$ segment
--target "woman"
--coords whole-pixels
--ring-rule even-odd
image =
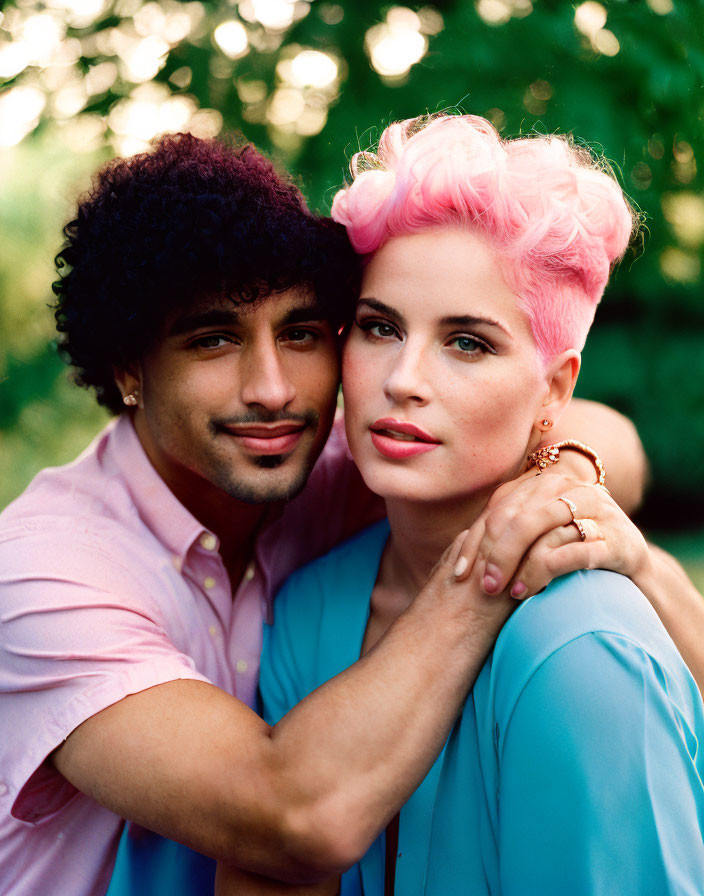
[[[336,197],[332,216],[346,225],[354,247],[368,257],[360,301],[343,356],[347,440],[368,486],[386,499],[388,519],[292,576],[279,597],[276,622],[265,651],[261,682],[266,714],[274,722],[307,693],[369,650],[410,601],[456,534],[481,515],[494,488],[516,475],[570,402],[579,367],[579,354],[613,262],[625,252],[634,218],[617,185],[586,152],[558,137],[503,141],[483,118],[443,116],[393,125],[382,134],[378,155],[360,154],[353,164],[354,183]],[[519,608],[507,622],[441,757],[388,832],[342,880],[342,894],[365,893],[430,894],[695,893],[704,879],[704,765],[696,744],[704,735],[701,699],[695,683],[644,596],[625,578],[598,570],[562,578]],[[284,888],[222,870],[219,892],[290,892]],[[682,648],[701,670],[701,647],[680,628]],[[298,892],[336,893],[337,880]],[[700,607],[686,612],[689,628],[701,623]],[[557,497],[555,503],[585,517],[590,514]],[[484,566],[468,570],[479,588]],[[677,616],[663,609],[668,625]]]

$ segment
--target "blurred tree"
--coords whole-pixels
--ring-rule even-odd
[[[573,132],[608,157],[646,221],[646,253],[636,261],[629,255],[613,280],[585,353],[580,393],[609,402],[636,421],[652,462],[654,485],[651,513],[702,524],[704,424],[704,312],[699,285],[704,241],[704,201],[697,164],[704,149],[704,5],[694,0],[588,0],[575,6],[548,0],[462,0],[394,6],[372,0],[344,4],[325,0],[242,0],[193,2],[125,0],[21,0],[4,4],[0,29],[0,164],[6,171],[48,172],[64,185],[82,178],[105,152],[133,153],[162,131],[190,130],[204,137],[237,128],[299,175],[312,204],[326,211],[352,152],[368,147],[381,126],[393,119],[455,107],[487,116],[503,134]],[[81,417],[80,436],[99,423],[94,409],[57,383],[59,365],[47,342],[49,329],[37,309],[49,296],[47,261],[58,246],[43,224],[56,228],[59,202],[47,210],[4,188],[0,204],[5,253],[0,262],[0,320],[5,336],[0,359],[0,452],[34,414],[55,425],[58,405]],[[46,462],[46,447],[36,447],[10,466],[0,504],[21,489],[32,466]],[[65,417],[59,425],[66,431],[78,423]]]

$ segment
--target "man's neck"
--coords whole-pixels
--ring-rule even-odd
[[[256,536],[267,516],[278,512],[279,504],[253,504],[244,502],[232,497],[222,490],[198,477],[180,477],[177,483],[173,484],[165,479],[167,485],[187,510],[207,529],[218,537],[220,544],[220,553],[227,568],[234,567],[248,563]]]
[[[151,449],[150,441],[139,425],[135,425],[135,431],[150,462],[165,484],[178,500],[203,527],[218,537],[220,544],[220,553],[231,580],[234,591],[252,554],[257,534],[266,519],[280,512],[281,503],[248,503],[233,497],[222,489],[182,466],[176,467],[168,463]]]

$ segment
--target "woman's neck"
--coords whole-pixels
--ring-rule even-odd
[[[391,531],[391,536],[384,555],[381,573],[385,585],[402,594],[408,605],[425,584],[433,569],[456,536],[462,531],[471,527],[484,509],[492,493],[488,491],[474,494],[466,500],[432,504],[393,500],[387,502],[387,510]]]
[[[426,583],[433,569],[456,536],[462,531],[471,527],[486,506],[491,493],[491,489],[485,492],[477,493],[467,500],[433,504],[394,500],[387,501],[387,513],[392,532],[383,554],[376,582],[371,597],[370,614],[362,647],[362,655],[369,651],[400,614],[404,612]]]

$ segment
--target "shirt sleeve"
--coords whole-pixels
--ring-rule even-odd
[[[626,636],[593,632],[577,638],[555,651],[535,670],[518,697],[506,723],[499,755],[500,766],[498,799],[501,890],[503,895],[580,896],[651,896],[699,893],[704,876],[702,764],[689,710],[678,705],[680,689],[657,660]]]
[[[126,696],[165,682],[182,678],[207,680],[196,670],[192,659],[175,648],[169,641],[156,603],[149,596],[158,578],[153,570],[129,571],[98,544],[73,541],[63,546],[49,533],[31,533],[0,544],[0,706],[0,777],[4,780],[13,803],[12,814],[20,820],[35,824],[57,813],[77,792],[45,759],[84,720]]]

